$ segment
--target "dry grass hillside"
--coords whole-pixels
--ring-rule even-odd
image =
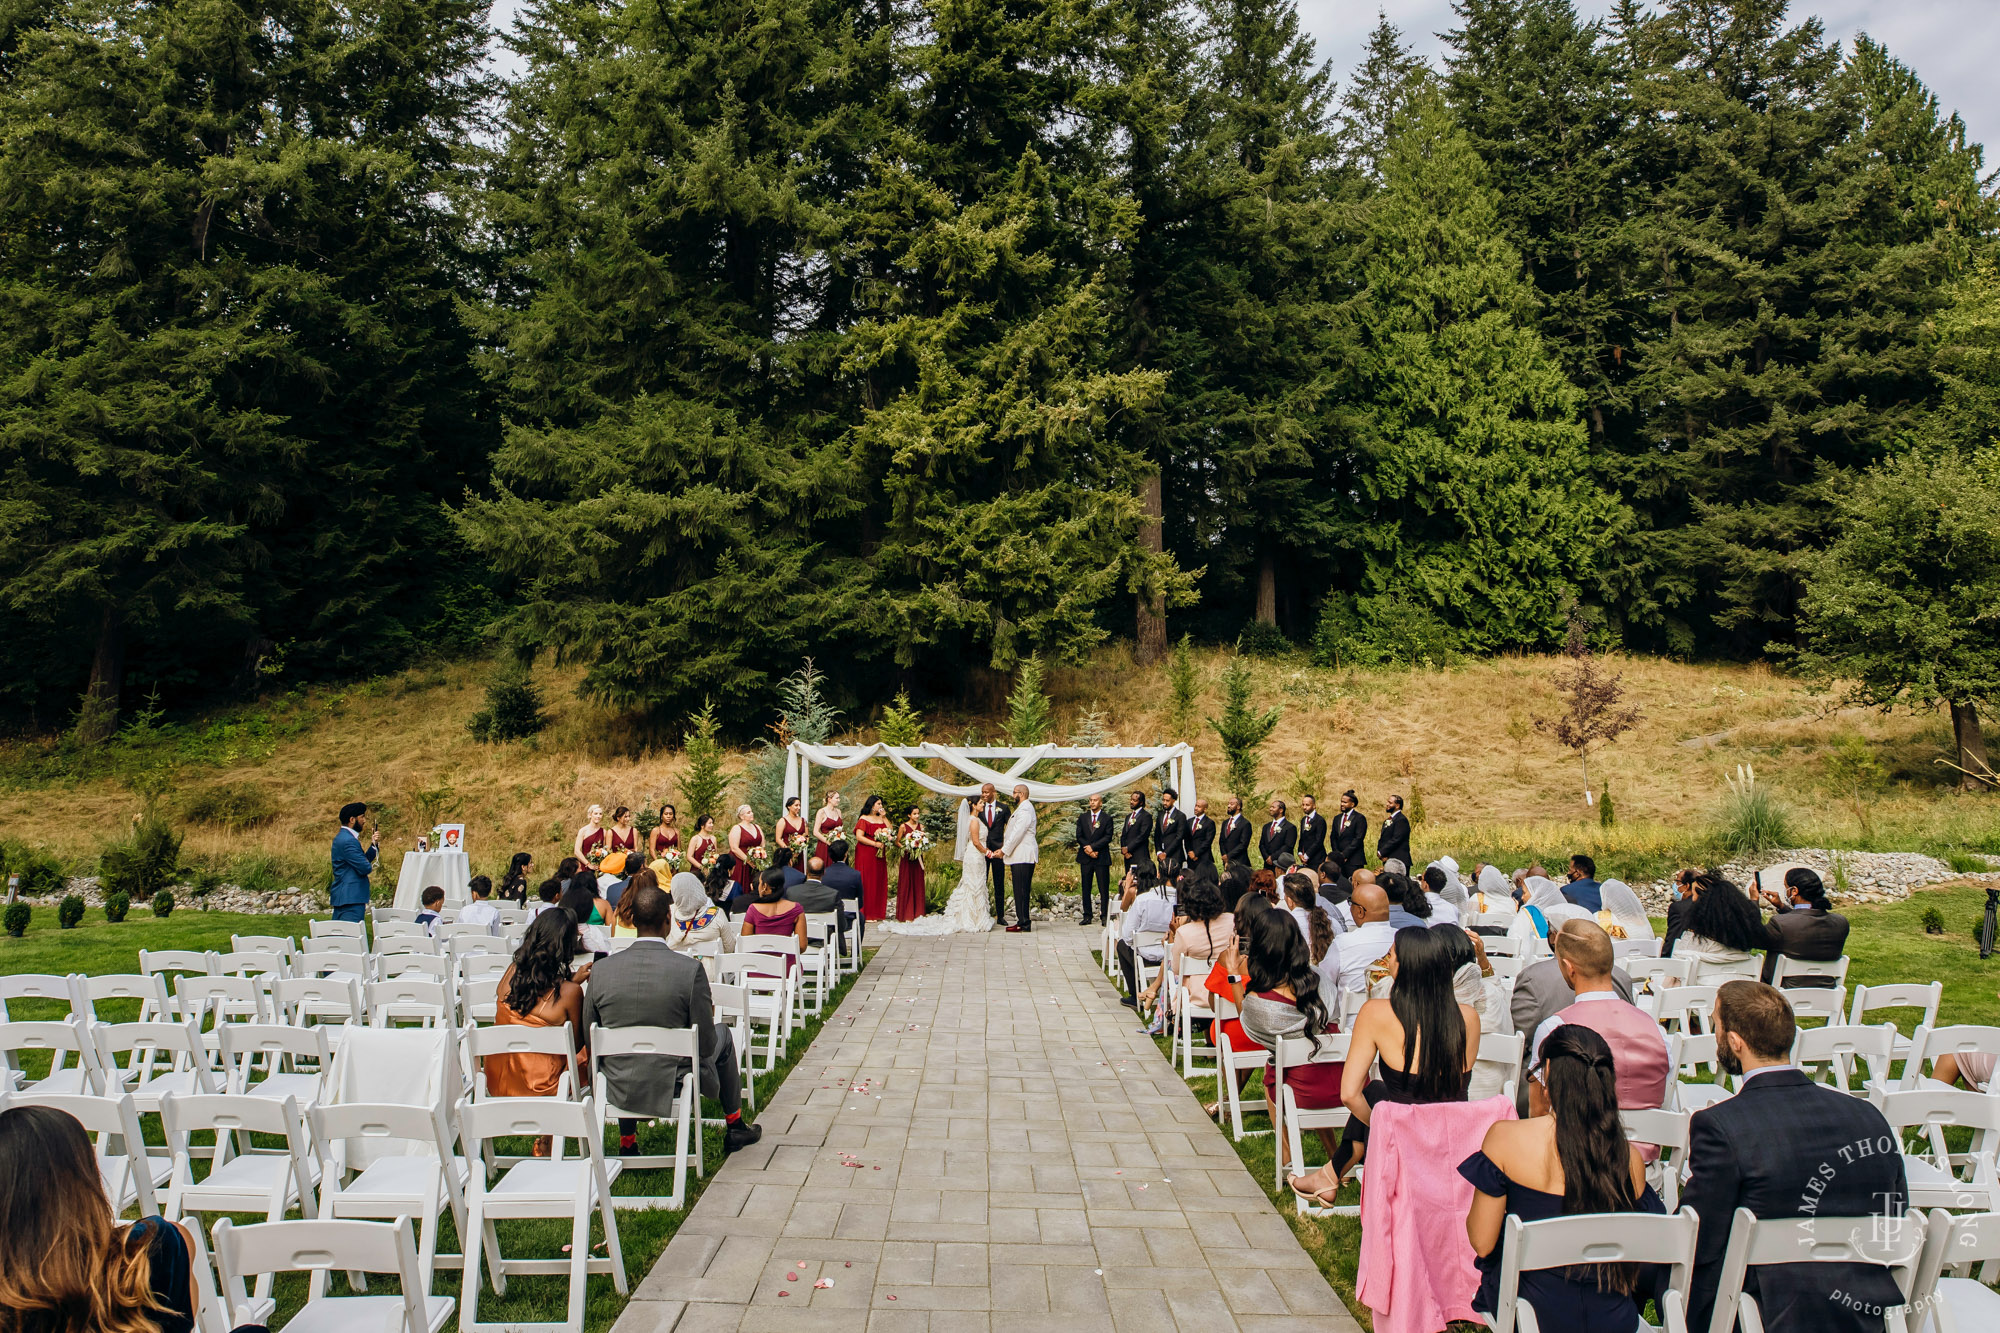
[[[1253,661],[1259,704],[1283,709],[1282,722],[1262,753],[1262,786],[1279,795],[1356,789],[1372,819],[1390,790],[1421,799],[1428,848],[1499,857],[1585,844],[1648,866],[1692,854],[1734,766],[1747,762],[1788,801],[1800,840],[1862,847],[2000,850],[2000,798],[1957,795],[1937,761],[1949,741],[1943,718],[1839,709],[1765,667],[1622,659],[1613,663],[1646,716],[1637,729],[1592,757],[1592,778],[1610,781],[1619,825],[1603,830],[1583,804],[1576,758],[1535,729],[1534,716],[1556,712],[1555,659],[1514,656],[1441,671],[1334,672],[1281,661]],[[169,815],[183,814],[217,788],[253,790],[272,812],[254,826],[236,829],[188,821],[185,853],[222,867],[262,857],[300,883],[322,868],[336,806],[355,798],[379,807],[389,845],[413,843],[426,795],[448,788],[442,817],[464,819],[476,864],[493,870],[516,848],[560,855],[588,803],[643,805],[674,798],[680,757],[624,719],[573,698],[573,675],[543,672],[555,723],[532,742],[485,746],[471,739],[465,721],[483,703],[484,663],[424,668],[342,689],[301,690],[202,719],[131,735],[106,756],[67,756],[52,743],[15,743],[0,754],[0,832],[81,865],[128,828],[150,789]],[[1125,744],[1170,741],[1165,675],[1115,648],[1050,677],[1060,730],[1090,708],[1104,709],[1113,735]],[[1829,779],[1829,757],[1842,739],[1859,737],[1883,771],[1860,803]],[[940,708],[928,720],[933,736],[1000,736],[1001,717]],[[1207,793],[1219,797],[1222,767],[1213,732],[1193,736]],[[1204,715],[1219,710],[1220,654],[1203,654]],[[843,739],[872,739],[872,729],[857,725]]]

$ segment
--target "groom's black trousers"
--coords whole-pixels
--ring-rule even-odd
[[[1109,866],[1107,858],[1079,859],[1083,924],[1089,924],[1092,919],[1092,885],[1094,879],[1097,886],[1098,916],[1108,920]]]
[[[1031,928],[1030,900],[1032,881],[1036,866],[1033,862],[1011,864],[1008,868],[1012,875],[1016,917],[1015,924],[1025,929]],[[996,911],[996,919],[1000,916]]]
[[[1006,902],[1007,868],[1004,859],[996,857],[988,859],[987,863],[993,898],[993,913],[995,922],[1003,926],[1006,922]]]

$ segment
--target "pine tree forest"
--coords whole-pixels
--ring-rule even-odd
[[[1627,0],[1596,24],[1561,0],[1458,0],[1442,60],[1420,61],[1385,19],[1355,70],[1328,68],[1287,0],[531,0],[501,34],[515,72],[493,76],[480,0],[8,0],[0,9],[0,726],[105,737],[144,700],[188,705],[283,682],[365,676],[438,651],[575,665],[587,698],[675,722],[711,704],[726,733],[767,712],[808,656],[856,716],[1128,640],[1149,661],[1177,640],[1291,644],[1333,661],[1560,648],[1579,607],[1597,644],[1732,660],[1788,651],[1859,477],[1913,449],[1989,447],[1973,389],[1994,307],[1997,191],[1963,125],[1892,52],[1864,37],[1842,45],[1787,0]]]

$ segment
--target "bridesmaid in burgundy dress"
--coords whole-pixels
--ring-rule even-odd
[[[915,920],[925,915],[927,908],[926,872],[920,856],[905,849],[898,860],[896,919],[905,922]],[[893,835],[900,841],[904,836],[920,827],[921,806],[911,804],[905,812],[903,820]]]
[[[825,798],[823,806],[815,817],[814,826],[815,841],[813,855],[821,859],[824,864],[828,861],[828,843],[838,839],[844,823],[844,816],[841,810],[841,798],[838,791],[830,789]]]
[[[854,862],[863,886],[861,902],[864,919],[874,921],[886,920],[888,909],[887,867],[882,852],[882,840],[890,826],[883,797],[871,794],[864,802],[856,824]]]
[[[805,837],[808,831],[808,825],[800,811],[801,805],[799,797],[790,797],[785,800],[784,813],[775,830],[775,842],[778,847],[794,848],[794,840]],[[794,863],[801,872],[805,871],[806,851],[799,851]]]
[[[665,804],[660,807],[658,822],[651,835],[651,859],[660,859],[668,849],[679,849],[680,835],[677,825],[677,809],[671,804]]]
[[[715,850],[719,844],[714,832],[714,820],[712,816],[703,815],[698,817],[696,829],[690,841],[688,850],[689,870],[705,880],[715,861]]]
[[[603,811],[600,805],[593,804],[588,808],[585,824],[578,830],[573,843],[573,853],[578,860],[594,866],[606,851],[606,832],[601,823]]]
[[[730,878],[742,893],[752,896],[752,889],[761,868],[752,864],[750,854],[753,849],[764,846],[764,834],[755,822],[752,808],[748,804],[737,807],[737,823],[729,832],[729,850],[735,858],[735,863],[730,872]]]
[[[633,822],[632,813],[628,807],[621,805],[614,808],[611,827],[607,830],[607,852],[624,852],[630,855],[638,850],[639,837]]]

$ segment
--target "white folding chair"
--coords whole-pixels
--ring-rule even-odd
[[[461,982],[488,977],[498,980],[512,963],[511,956],[503,953],[470,953],[457,958],[458,973]]]
[[[273,985],[272,996],[276,1019],[298,1027],[319,1023],[337,1026],[348,1023],[363,1024],[368,1014],[361,997],[361,983],[352,976],[302,976],[277,980]]]
[[[294,1027],[280,1024],[230,1024],[219,1029],[226,1092],[294,1103],[302,1113],[310,1112],[325,1096],[332,1065],[332,1047],[327,1026]],[[262,1078],[254,1077],[260,1056],[263,1064]]]
[[[372,907],[369,914],[378,928],[384,924],[399,923],[414,924],[418,913],[417,909],[399,909],[391,907]]]
[[[487,938],[492,939],[497,938],[484,922],[466,923],[440,920],[433,930],[433,938],[447,942],[460,937]]]
[[[98,1095],[105,1091],[90,1030],[72,1015],[59,1020],[0,1022],[0,1090],[49,1094]],[[41,1078],[29,1078],[20,1061],[23,1054],[47,1055],[51,1064]]]
[[[262,1213],[272,1223],[281,1220],[287,1210],[296,1206],[304,1217],[316,1212],[314,1190],[320,1165],[310,1142],[310,1130],[293,1101],[223,1094],[182,1096],[166,1094],[161,1099],[161,1113],[173,1162],[162,1214],[170,1220],[201,1213]],[[201,1181],[194,1178],[192,1135],[212,1130],[215,1139],[211,1169]],[[282,1151],[253,1151],[249,1140],[252,1133],[284,1138]],[[259,1280],[258,1300],[272,1296],[269,1276]]]
[[[178,1004],[178,981],[185,976],[203,976],[211,974],[213,954],[207,951],[175,950],[152,951],[142,949],[139,954],[140,974],[162,977],[174,1005]],[[163,1017],[177,1020],[190,1017],[175,1008]]]
[[[1523,960],[1512,956],[1500,955],[1489,955],[1486,961],[1494,976],[1510,982],[1518,976],[1523,967],[1527,965]]]
[[[212,973],[219,976],[233,976],[257,979],[275,978],[290,975],[288,960],[290,955],[267,951],[234,951],[213,954]]]
[[[1648,1178],[1671,1213],[1678,1207],[1680,1177],[1690,1142],[1691,1130],[1691,1113],[1666,1109],[1621,1109],[1619,1113],[1629,1142],[1652,1145],[1660,1149],[1658,1160],[1648,1166]]]
[[[1175,1017],[1170,1059],[1178,1052],[1183,1079],[1190,1079],[1216,1073],[1219,1064],[1212,1058],[1205,1063],[1199,1061],[1195,1052],[1195,1022],[1203,1020],[1214,1021],[1215,1011],[1210,1003],[1195,1001],[1186,980],[1191,976],[1206,976],[1214,967],[1214,959],[1182,958],[1177,975],[1170,975]]]
[[[703,1141],[699,1113],[699,1035],[694,1028],[631,1027],[609,1028],[593,1024],[589,1041],[593,1074],[592,1097],[605,1123],[612,1124],[622,1118],[654,1120],[660,1118],[633,1112],[611,1102],[605,1061],[611,1058],[621,1062],[679,1058],[686,1061],[669,1117],[676,1127],[674,1152],[619,1157],[629,1169],[673,1169],[672,1193],[662,1196],[615,1196],[611,1201],[616,1208],[682,1208],[687,1198],[687,1173],[691,1163],[697,1179],[703,1174]]]
[[[140,1217],[156,1216],[160,1210],[155,1191],[170,1179],[171,1157],[147,1155],[141,1122],[130,1095],[107,1096],[27,1093],[0,1095],[0,1111],[12,1106],[37,1105],[63,1111],[77,1120],[92,1139],[100,1177],[114,1217],[137,1204]]]
[[[1643,984],[1651,994],[1671,987],[1686,987],[1693,965],[1689,958],[1631,957],[1618,962],[1631,980],[1636,992]]]
[[[136,1021],[162,1021],[172,1018],[173,1012],[165,977],[160,974],[128,974],[78,975],[73,977],[72,1007],[74,1015],[86,1025],[108,1020],[96,1010],[100,1003],[120,1001],[136,1001],[139,1006],[135,1016]]]
[[[217,1025],[232,1022],[267,1022],[269,1017],[264,990],[250,977],[219,975],[186,975],[177,979],[175,986],[180,1016],[203,1031],[205,1044],[212,1050],[219,1050],[219,1039],[209,1027],[210,1021]]]
[[[1699,1020],[1701,1032],[1713,1031],[1712,1015],[1717,989],[1716,985],[1689,985],[1667,988],[1658,992],[1655,1018],[1670,1030],[1690,1035],[1695,1033],[1694,1021]]]
[[[1761,953],[1742,960],[1721,960],[1701,958],[1691,958],[1693,964],[1688,985],[1697,986],[1716,987],[1730,980],[1741,979],[1756,980],[1760,979],[1763,962]]]
[[[1742,1333],[1764,1333],[1764,1324],[1756,1299],[1742,1290],[1749,1267],[1814,1262],[1874,1265],[1889,1268],[1906,1301],[1912,1289],[1927,1230],[1923,1216],[1912,1208],[1901,1218],[1876,1216],[1757,1219],[1747,1207],[1735,1210],[1717,1288],[1710,1333],[1727,1333],[1740,1323]],[[1894,1319],[1893,1327],[1901,1328],[1901,1318]]]
[[[1648,1213],[1596,1213],[1526,1222],[1510,1214],[1504,1223],[1503,1256],[1494,1315],[1486,1322],[1493,1333],[1538,1333],[1541,1321],[1529,1302],[1518,1293],[1521,1273],[1602,1263],[1653,1264],[1671,1266],[1670,1284],[1657,1303],[1664,1333],[1687,1333],[1685,1303],[1696,1250],[1698,1219],[1691,1207],[1667,1216]]]
[[[756,953],[720,954],[716,960],[722,983],[741,987],[747,994],[748,1017],[752,1027],[762,1025],[766,1031],[763,1061],[760,1066],[751,1050],[750,1068],[753,1073],[768,1073],[787,1056],[791,1026],[791,976],[778,957]]]
[[[445,945],[419,931],[415,934],[378,940],[372,952],[378,960],[396,954],[414,953],[435,956],[446,956],[447,950]],[[470,939],[482,939],[488,937],[464,937]]]
[[[362,922],[355,922],[314,919],[308,923],[310,938],[318,938],[328,936],[347,936],[365,939],[366,935]]]
[[[1269,1062],[1271,1053],[1261,1048],[1244,1051],[1235,1050],[1223,1026],[1228,1019],[1240,1019],[1240,1009],[1224,994],[1211,992],[1211,1004],[1215,1013],[1214,1031],[1217,1053],[1219,1115],[1225,1108],[1230,1120],[1232,1136],[1238,1143],[1251,1134],[1261,1135],[1271,1130],[1245,1131],[1244,1124],[1245,1105],[1240,1089],[1240,1075],[1254,1070],[1261,1071]],[[1248,1108],[1255,1113],[1264,1110],[1260,1099]]]
[[[568,1100],[577,1098],[576,1055],[570,1027],[566,1024],[555,1027],[534,1027],[520,1023],[466,1029],[460,1035],[466,1045],[474,1070],[473,1097],[478,1102],[494,1097],[486,1088],[484,1067],[486,1059],[524,1055],[559,1056],[563,1061],[557,1095],[558,1099]]]
[[[231,948],[233,952],[258,952],[275,954],[286,958],[298,952],[298,946],[295,938],[290,936],[231,934]]]
[[[0,976],[0,1021],[18,1021],[27,1015],[13,1015],[8,1008],[9,1003],[23,1000],[48,1002],[61,1005],[73,1011],[74,989],[72,978],[67,975],[28,973],[18,973]],[[56,1017],[51,1011],[43,1022]]]
[[[480,977],[469,977],[462,980],[459,986],[459,998],[465,1026],[492,1025],[497,1021],[498,992],[502,977],[496,974]]]
[[[1921,1011],[1921,1017],[1911,1031],[1937,1027],[1937,1015],[1942,996],[1942,982],[1934,981],[1926,984],[1899,984],[1876,986],[1857,985],[1853,989],[1848,1020],[1851,1025],[1863,1025],[1867,1015],[1872,1010],[1913,1008]],[[1900,1028],[1893,1052],[1893,1058],[1900,1061],[1908,1058],[1910,1051],[1910,1037],[1901,1035]]]
[[[328,1220],[391,1220],[405,1216],[417,1221],[422,1290],[428,1291],[436,1268],[462,1268],[463,1254],[438,1254],[439,1220],[448,1210],[460,1241],[468,1234],[465,1196],[471,1169],[467,1158],[453,1150],[455,1137],[443,1108],[373,1103],[349,1103],[316,1107],[308,1116],[322,1157],[318,1217]]]
[[[1821,1028],[1798,1028],[1791,1059],[1816,1080],[1857,1096],[1868,1096],[1870,1087],[1888,1085],[1896,1030],[1892,1024],[1884,1023],[1868,1027],[1829,1023]],[[1851,1085],[1859,1063],[1864,1062],[1866,1066],[1859,1088]]]
[[[501,971],[510,963],[516,947],[499,938],[483,935],[459,935],[445,945],[445,956],[455,963],[462,965],[474,959],[499,958]]]
[[[455,970],[452,960],[445,957],[411,953],[400,953],[381,956],[378,975],[380,980],[387,981],[413,976],[448,983],[454,978]]]
[[[1813,989],[1809,987],[1787,987],[1787,981],[1804,977],[1821,978],[1832,978],[1834,987],[1845,989],[1850,960],[1845,954],[1835,961],[1810,961],[1793,959],[1780,954],[1775,963],[1771,985],[1788,991],[1788,998],[1796,999],[1795,991]]]
[[[806,915],[809,948],[801,955],[802,981],[810,981],[810,987],[802,986],[802,991],[808,995],[807,1012],[814,1016],[821,1014],[839,975],[837,912]]]
[[[710,991],[715,1021],[730,1031],[739,1069],[745,1106],[754,1111],[756,1107],[756,1082],[752,1066],[750,1047],[753,1035],[750,1019],[750,994],[743,986],[711,981]]]
[[[787,1040],[794,1026],[805,1019],[804,974],[801,959],[802,952],[795,935],[751,935],[746,933],[738,937],[737,954],[792,960],[781,972],[788,983],[791,1005],[788,1011],[785,1032]]]
[[[1629,959],[1658,958],[1664,941],[1656,937],[1645,939],[1613,939],[1614,959],[1621,962]]]
[[[1911,1333],[1989,1333],[2000,1326],[2000,1297],[1991,1284],[2000,1277],[2000,1213],[1990,1212],[1955,1217],[1942,1209],[1935,1209],[1928,1214],[1926,1242],[1910,1298],[1911,1311],[1926,1317],[1911,1321]]]
[[[288,1333],[347,1333],[362,1329],[387,1333],[437,1333],[449,1322],[456,1307],[454,1297],[428,1295],[428,1282],[420,1264],[410,1221],[406,1218],[391,1222],[300,1220],[235,1226],[225,1217],[216,1222],[212,1234],[224,1302],[235,1319],[252,1322],[257,1307],[249,1295],[245,1279],[255,1277],[259,1293],[267,1291],[276,1273],[311,1272],[309,1300],[285,1324]],[[402,1284],[400,1295],[330,1297],[327,1293],[330,1270],[395,1274]]]
[[[2000,1145],[2000,1096],[1932,1085],[1914,1090],[1878,1092],[1875,1101],[1892,1130],[1898,1132],[1921,1126],[1926,1141],[1921,1151],[1902,1153],[1911,1206],[1918,1209],[1939,1208],[1988,1212],[2000,1210],[2000,1172],[1996,1171],[1995,1151]],[[1947,1146],[1946,1130],[1952,1128],[1971,1130],[1970,1152],[1954,1155]]]
[[[1318,1051],[1307,1037],[1282,1038],[1272,1054],[1275,1072],[1276,1134],[1282,1135],[1294,1173],[1304,1173],[1303,1129],[1340,1129],[1352,1118],[1344,1105],[1322,1108],[1301,1108],[1285,1077],[1288,1069],[1310,1064],[1345,1062],[1352,1038],[1346,1033],[1322,1033],[1318,1039]],[[1301,1216],[1311,1212],[1359,1216],[1359,1205],[1339,1205],[1329,1209],[1318,1208],[1299,1199],[1296,1205]],[[1274,1161],[1276,1187],[1285,1188],[1285,1161]]]
[[[299,953],[294,956],[294,976],[313,976],[364,981],[372,978],[372,961],[363,939],[345,936],[327,936],[307,940]]]
[[[1928,1072],[1943,1055],[1990,1054],[2000,1059],[2000,1027],[1973,1025],[1949,1025],[1941,1027],[1919,1029],[1911,1040],[1911,1056],[1905,1063],[1901,1086],[1905,1090],[1912,1090],[1934,1080]]]
[[[160,1113],[162,1096],[208,1094],[219,1090],[201,1034],[193,1021],[98,1024],[92,1033],[107,1094],[130,1094],[139,1114]],[[122,1052],[128,1061],[121,1067],[116,1060]]]
[[[1503,930],[1511,925],[1516,915],[1514,911],[1493,910],[1482,913],[1478,912],[1468,912],[1461,915],[1461,924],[1467,929],[1476,929],[1480,927],[1497,927]],[[1488,937],[1489,946],[1493,939],[1503,937]]]
[[[468,1233],[481,1236],[481,1245],[466,1244],[460,1319],[462,1333],[564,1329],[576,1333],[582,1330],[588,1273],[610,1273],[620,1296],[629,1290],[610,1186],[622,1169],[620,1160],[604,1158],[602,1125],[594,1102],[554,1098],[498,1098],[483,1102],[461,1101],[458,1106],[461,1141],[468,1157],[487,1157],[491,1139],[543,1135],[555,1140],[549,1158],[521,1160],[490,1186],[485,1171],[475,1166],[468,1191]],[[477,1316],[482,1254],[489,1248],[500,1253],[495,1220],[521,1218],[569,1219],[573,1227],[566,1260],[496,1258],[492,1261],[491,1284],[496,1295],[504,1296],[509,1275],[568,1274],[569,1288],[565,1322],[480,1322]],[[593,1211],[600,1214],[608,1256],[591,1258],[590,1218]],[[578,1140],[578,1157],[561,1155],[568,1139]]]
[[[1479,1050],[1475,1059],[1475,1069],[1484,1066],[1489,1073],[1499,1073],[1503,1081],[1503,1094],[1511,1101],[1515,1095],[1523,1068],[1523,1055],[1526,1039],[1525,1033],[1481,1033]]]
[[[387,1027],[413,1021],[423,1026],[454,1026],[454,996],[443,981],[414,975],[368,983],[363,991],[370,1026]]]
[[[1673,1109],[1690,1112],[1703,1109],[1734,1094],[1734,1088],[1722,1073],[1717,1055],[1717,1038],[1712,1031],[1700,1034],[1669,1033],[1670,1037],[1679,1039],[1676,1080],[1669,1088]],[[1680,1075],[1692,1072],[1697,1073],[1704,1063],[1709,1067],[1713,1082],[1688,1081]]]
[[[1847,994],[1845,985],[1834,988],[1795,988],[1784,992],[1792,1008],[1795,1022],[1801,1023],[1809,1019],[1818,1019],[1822,1025],[1839,1025],[1845,1023]]]

